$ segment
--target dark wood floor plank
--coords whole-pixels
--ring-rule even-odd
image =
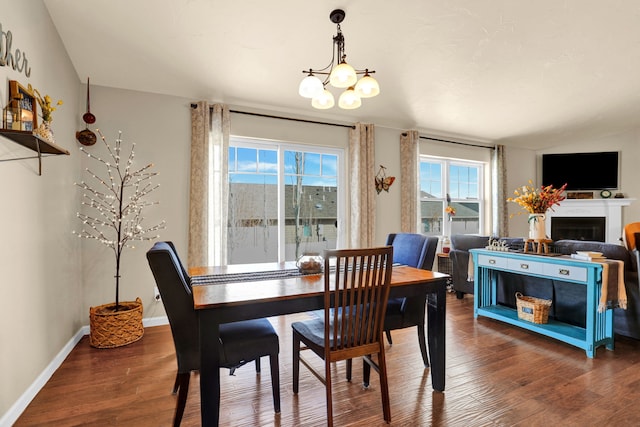
[[[640,341],[616,336],[616,351],[598,349],[596,359],[588,359],[584,351],[549,338],[486,318],[473,319],[473,298],[467,296],[461,301],[450,295],[447,302],[447,385],[445,393],[433,392],[429,369],[423,369],[415,328],[393,332],[394,345],[387,347],[392,426],[538,426],[637,425],[640,414]],[[176,368],[173,344],[169,326],[147,328],[144,337],[136,343],[119,349],[101,350],[91,348],[85,336],[17,421],[16,426],[171,426],[176,397],[171,394]],[[233,377],[222,371],[221,426],[325,426],[324,386],[301,367],[300,394],[293,395],[291,384],[291,322],[305,318],[305,314],[270,318],[279,333],[281,347],[280,362],[282,413],[274,415],[267,358],[263,360],[262,375],[256,376],[253,364],[238,369]],[[361,384],[362,363],[354,362],[353,383],[346,382],[344,364],[335,365],[334,414],[335,424],[341,426],[384,426],[378,379],[373,372],[370,388],[364,389]],[[182,426],[199,426],[199,375],[193,374]]]

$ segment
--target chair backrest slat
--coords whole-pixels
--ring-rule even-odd
[[[325,251],[325,351],[335,351],[375,343],[381,339],[384,315],[387,303],[391,278],[393,258],[393,248],[389,246],[376,248],[335,250]]]

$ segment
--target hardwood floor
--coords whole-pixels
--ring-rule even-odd
[[[393,426],[570,426],[639,425],[640,414],[640,341],[617,336],[615,352],[599,348],[595,359],[589,359],[583,350],[518,328],[485,318],[473,320],[473,298],[468,296],[459,301],[450,293],[447,302],[447,375],[446,392],[442,393],[432,391],[429,369],[423,369],[415,328],[393,332],[394,345],[386,348]],[[101,350],[91,348],[85,336],[18,420],[15,426],[77,426],[82,425],[171,426],[176,399],[171,393],[176,367],[173,344],[169,326],[147,328],[140,342],[119,349]],[[302,366],[300,392],[296,397],[291,392],[291,321],[306,318],[305,314],[271,318],[280,336],[280,364],[282,412],[274,415],[267,358],[263,360],[262,375],[256,376],[253,364],[245,366],[229,377],[227,369],[222,372],[221,426],[321,426],[325,424],[325,398],[323,385]],[[384,426],[377,374],[372,373],[370,389],[361,387],[361,363],[354,363],[354,380],[350,384],[344,380],[344,362],[335,366],[334,399],[334,421],[337,426]],[[199,426],[199,396],[198,377],[194,373],[182,426]]]

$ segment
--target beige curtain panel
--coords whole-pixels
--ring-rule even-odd
[[[350,231],[350,248],[372,247],[374,243],[376,199],[375,182],[375,146],[374,125],[357,123],[349,132],[350,185],[351,192]]]
[[[192,125],[190,179],[188,266],[225,265],[227,260],[227,242],[226,237],[228,186],[228,153],[230,128],[228,107],[220,104],[211,105],[201,100],[191,112]]]
[[[492,234],[495,236],[504,237],[509,236],[508,221],[508,212],[506,199],[508,198],[506,161],[505,156],[505,146],[501,145],[497,145],[494,150],[492,161],[492,185],[493,215]]]
[[[418,233],[418,219],[419,207],[418,203],[419,195],[419,133],[415,130],[403,132],[400,136],[401,188],[401,231],[408,233]]]

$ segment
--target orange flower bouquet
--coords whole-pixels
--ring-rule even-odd
[[[530,179],[529,184],[515,190],[514,193],[515,197],[509,197],[506,201],[518,203],[528,214],[543,214],[549,209],[553,210],[553,205],[557,205],[567,197],[563,194],[567,186],[566,182],[562,187],[555,189],[552,185],[542,186],[538,188],[534,187]]]

